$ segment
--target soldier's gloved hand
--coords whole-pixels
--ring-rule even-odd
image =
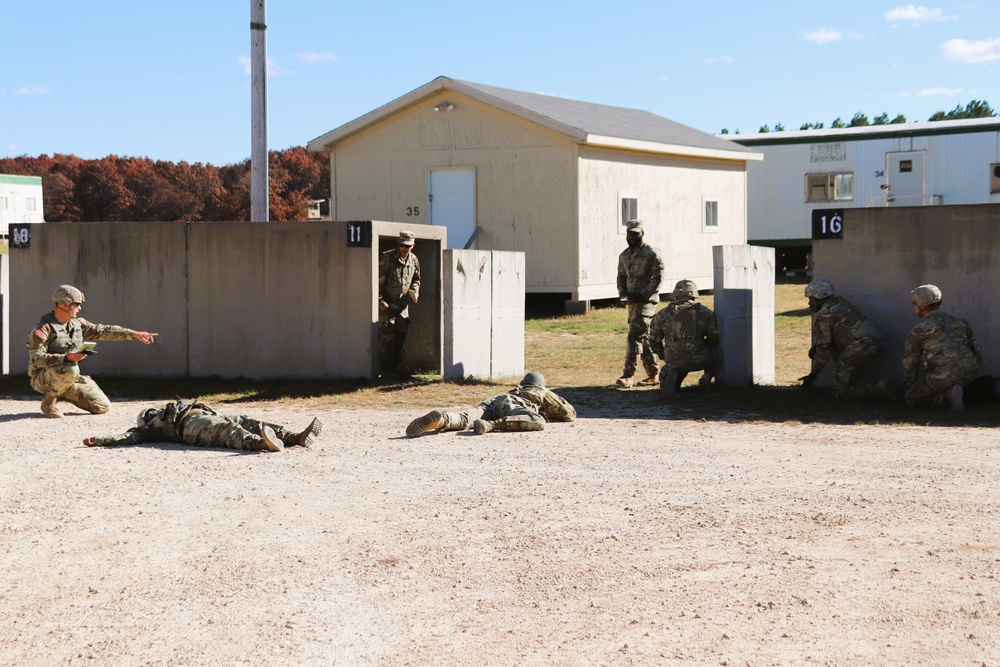
[[[811,346],[808,352],[808,355],[809,359],[813,359],[815,356],[816,350],[815,346]]]
[[[816,379],[816,375],[811,373],[798,379],[801,381],[801,388],[806,389],[810,388]]]

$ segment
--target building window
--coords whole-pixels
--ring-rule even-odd
[[[1000,193],[1000,163],[995,163],[990,166],[991,174],[991,193]],[[0,208],[3,208],[2,204],[0,204]]]
[[[719,228],[718,209],[718,200],[705,198],[704,203],[703,232],[717,232]]]
[[[36,198],[25,198],[25,206],[27,211],[36,211]]]
[[[911,173],[913,170],[913,160],[900,160],[899,165],[899,173]]]
[[[638,209],[638,197],[630,193],[619,193],[620,207],[620,223],[619,230],[621,234],[627,232],[627,223],[631,220],[639,220]]]
[[[853,186],[853,173],[843,173],[806,174],[806,202],[841,201],[845,201],[854,199]]]

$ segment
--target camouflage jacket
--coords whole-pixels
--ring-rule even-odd
[[[618,262],[617,285],[618,292],[620,297],[628,297],[638,302],[655,303],[659,301],[660,286],[665,265],[660,251],[644,243],[638,248],[634,249],[629,247],[620,254]]]
[[[818,374],[825,367],[832,357],[849,358],[864,349],[878,348],[880,351],[884,344],[883,336],[863,315],[857,308],[846,299],[839,296],[835,296],[826,300],[814,316],[812,326],[812,374]]]
[[[982,359],[981,349],[967,320],[954,317],[940,310],[934,310],[924,317],[911,331],[904,342],[903,371],[904,388],[912,386],[923,378],[942,378],[975,375],[980,367]]]
[[[649,340],[651,349],[665,361],[679,361],[695,357],[718,345],[719,337],[717,318],[712,310],[694,300],[684,300],[669,303],[654,315],[650,323]]]
[[[420,265],[418,260],[411,250],[405,260],[400,256],[398,250],[394,249],[386,252],[381,255],[379,263],[379,304],[388,306],[390,311],[406,315],[410,300],[408,293],[412,292],[412,300],[414,304],[419,296],[420,280]]]
[[[34,376],[49,367],[76,363],[65,360],[65,354],[79,351],[84,341],[117,340],[131,340],[134,335],[134,330],[114,325],[94,324],[82,318],[74,318],[65,323],[60,323],[51,311],[42,316],[29,336],[28,344],[29,354],[29,376]]]
[[[576,410],[570,403],[547,388],[532,386],[516,387],[509,391],[481,404],[486,411],[497,410],[501,413],[505,413],[504,405],[521,407],[540,414],[547,422],[567,422],[574,421],[576,417]],[[508,416],[505,414],[500,414],[497,416]]]
[[[166,404],[157,414],[143,426],[133,427],[123,434],[112,436],[95,438],[96,444],[103,446],[130,445],[155,442],[162,443],[185,443],[185,429],[198,417],[204,415],[217,415],[219,419],[227,419],[204,404],[175,401]]]

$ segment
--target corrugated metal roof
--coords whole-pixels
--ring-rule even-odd
[[[819,141],[845,141],[904,136],[919,136],[981,132],[1000,131],[1000,116],[973,119],[876,125],[842,128],[831,128],[746,134],[715,135],[718,137],[747,146],[770,145],[788,143],[813,143]]]
[[[592,142],[598,145],[615,145],[620,148],[661,152],[676,152],[729,159],[760,160],[760,154],[744,146],[681,124],[646,111],[576,101],[554,96],[510,90],[476,83],[457,80],[442,76],[399,98],[309,142],[308,149],[314,151],[327,150],[336,142],[378,122],[382,119],[445,89],[468,96],[570,136],[581,142]]]

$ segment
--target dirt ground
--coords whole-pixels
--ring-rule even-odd
[[[166,445],[88,449],[83,437],[123,432],[146,402],[117,402],[108,416],[72,414],[61,420],[41,418],[35,398],[0,401],[0,664],[5,665],[958,665],[1000,665],[1000,437],[995,429],[959,427],[894,427],[746,422],[738,415],[712,422],[677,420],[669,407],[658,407],[640,419],[624,415],[582,419],[535,433],[401,437],[406,424],[424,411],[322,411],[327,429],[318,445],[269,455]],[[313,415],[301,408],[269,403],[244,405],[236,411],[299,428]]]

